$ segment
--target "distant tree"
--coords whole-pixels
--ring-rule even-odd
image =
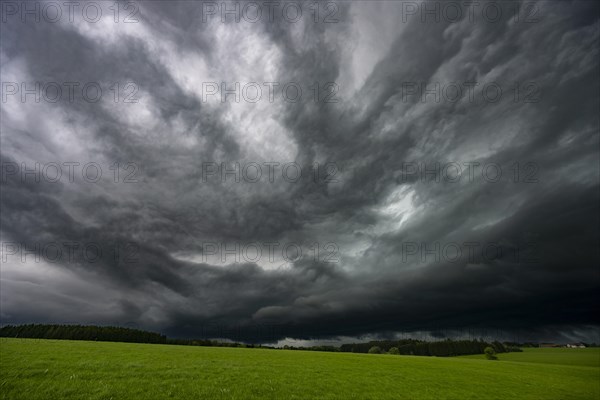
[[[42,338],[49,339],[82,340],[90,340],[147,343],[167,343],[166,337],[157,333],[147,332],[139,330],[126,328],[98,326],[66,325],[56,325],[30,324],[28,325],[13,326],[9,325],[0,328],[0,337]]]
[[[506,348],[505,347],[501,342],[495,341],[493,343],[492,341],[492,346],[494,349],[496,353],[502,353],[506,352]]]
[[[372,346],[368,351],[369,354],[381,354],[381,348],[378,346]]]
[[[413,343],[409,343],[407,344],[401,345],[399,348],[400,354],[407,355],[414,355],[415,353],[415,344]]]
[[[493,347],[489,346],[484,349],[484,352],[486,359],[491,360],[497,360],[497,358],[495,355],[496,352],[495,351]]]
[[[393,347],[389,349],[388,354],[397,355],[401,354],[400,353],[398,348],[397,347]]]

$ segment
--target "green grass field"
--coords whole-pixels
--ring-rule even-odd
[[[577,349],[568,358],[561,354],[554,358],[536,354],[535,349],[519,354],[526,357],[526,363],[518,360],[494,361],[461,357],[445,358],[232,348],[192,347],[184,346],[20,339],[0,339],[0,391],[2,399],[62,399],[124,399],[353,399],[537,399],[598,399],[600,395],[600,368],[587,360],[588,354],[598,356],[598,349],[582,352]],[[585,353],[580,363],[575,360]],[[568,365],[561,364],[566,359]]]
[[[524,348],[522,352],[498,354],[497,356],[500,361],[507,361],[535,363],[593,367],[600,368],[600,348],[594,348],[571,349],[567,348]],[[484,355],[471,355],[467,356],[462,356],[459,358],[480,359],[485,359]]]

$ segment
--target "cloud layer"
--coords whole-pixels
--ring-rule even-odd
[[[2,271],[1,323],[68,322],[130,325],[180,336],[225,336],[255,340],[306,339],[476,327],[516,330],[571,332],[598,324],[599,252],[599,6],[591,2],[487,3],[455,20],[442,3],[383,2],[319,3],[318,14],[303,3],[282,3],[271,18],[227,15],[222,22],[218,3],[150,1],[123,9],[117,17],[106,7],[96,23],[75,12],[72,22],[65,14],[55,23],[3,9],[1,52]],[[294,23],[297,7],[304,13]],[[135,21],[123,22],[131,11]]]

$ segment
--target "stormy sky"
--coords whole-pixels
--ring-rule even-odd
[[[159,331],[175,337],[215,337],[273,342],[284,339],[323,340],[397,335],[401,332],[502,331],[536,340],[598,340],[599,230],[600,7],[592,1],[557,1],[452,3],[372,1],[307,3],[152,1],[123,3],[99,2],[68,6],[60,2],[3,2],[0,45],[1,102],[1,324],[38,322],[119,325]]]

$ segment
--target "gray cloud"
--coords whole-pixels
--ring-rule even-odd
[[[598,162],[599,56],[598,5],[591,2],[535,2],[537,21],[516,20],[508,4],[499,20],[434,21],[403,14],[402,2],[337,3],[336,23],[314,22],[310,13],[294,24],[282,18],[222,23],[217,15],[203,23],[201,2],[139,2],[138,23],[114,23],[110,14],[97,23],[63,18],[58,23],[27,21],[11,16],[2,25],[1,56],[3,96],[6,82],[59,82],[97,82],[103,90],[99,102],[87,101],[78,87],[72,102],[65,93],[56,103],[8,95],[1,112],[2,211],[0,219],[3,248],[1,323],[48,321],[131,325],[181,336],[227,336],[245,340],[314,339],[470,328],[538,331],[540,337],[583,337],[596,329],[598,300],[599,182]],[[256,103],[202,99],[205,82],[250,83],[297,83],[304,90],[300,102],[263,98]],[[103,252],[93,263],[79,250],[70,261],[23,261],[20,254],[51,243],[67,251],[64,243],[93,244]],[[260,260],[223,258],[213,249],[279,242],[272,261],[264,250]],[[32,170],[36,163],[63,165],[63,176],[56,182],[19,175],[23,165]],[[263,177],[257,182],[218,176],[223,162],[228,168],[263,165]],[[103,174],[95,183],[80,174],[85,163],[97,163]],[[282,164],[293,163],[303,174],[295,183],[281,175]],[[452,83],[462,85],[463,97],[455,102],[443,97]],[[486,100],[484,88],[493,83],[504,91],[499,101]],[[287,243],[299,247],[303,256],[289,260],[280,251]],[[420,97],[413,83],[443,90]],[[338,83],[334,104],[321,101],[332,89],[328,82]],[[73,181],[68,180],[65,162],[78,162]],[[123,103],[131,88],[135,82],[137,103]],[[270,183],[265,163],[279,162]],[[314,102],[314,83],[319,83],[320,102]],[[218,171],[207,180],[208,165]],[[115,82],[121,97],[114,102]],[[457,164],[463,175],[454,180]],[[473,99],[467,91],[473,81]]]

